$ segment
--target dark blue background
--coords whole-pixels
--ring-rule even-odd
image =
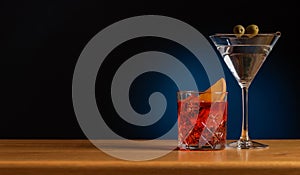
[[[297,41],[299,40],[298,29],[295,24],[299,18],[299,14],[292,3],[280,4],[273,3],[266,6],[260,5],[255,6],[245,2],[218,5],[218,2],[202,5],[181,2],[177,3],[173,2],[164,4],[152,1],[136,3],[72,0],[50,1],[1,1],[0,6],[1,30],[1,84],[2,94],[0,138],[86,138],[77,122],[72,105],[72,80],[75,64],[82,50],[92,37],[107,26],[122,19],[138,15],[155,14],[173,17],[188,23],[200,31],[205,37],[218,32],[231,32],[233,26],[237,24],[247,25],[253,23],[259,26],[261,32],[270,32],[281,31],[282,35],[254,80],[249,90],[250,95],[249,100],[249,129],[251,138],[300,138],[300,116],[298,106],[299,93],[297,71],[299,66]],[[228,119],[228,139],[239,138],[241,126],[241,90],[227,68],[223,64],[229,93],[228,100],[229,104]],[[144,49],[138,50],[137,43],[131,43],[126,46],[128,56],[133,52],[155,49],[170,50],[180,59],[191,60],[189,55],[170,43],[158,40],[149,42],[145,39],[143,44],[139,44]],[[149,86],[149,91],[158,89],[168,94],[171,101],[169,115],[174,118],[176,114],[175,98],[174,94],[177,89],[167,77],[151,74],[153,80]],[[142,86],[151,75],[146,75],[137,78],[131,94],[147,87]],[[148,111],[140,105],[138,98],[132,98],[135,108],[141,112]],[[208,82],[200,82],[207,76],[202,73],[198,80],[202,89],[206,88]],[[190,70],[196,72],[202,69],[200,65],[190,63]],[[154,47],[147,44],[153,43]],[[126,137],[131,137],[130,132]],[[114,66],[113,62],[108,65]]]

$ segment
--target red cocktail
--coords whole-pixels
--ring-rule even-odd
[[[226,145],[227,112],[227,92],[205,92],[183,91],[179,91],[178,94],[178,146],[180,150],[217,150],[224,149]],[[212,98],[206,98],[208,97],[214,97]]]

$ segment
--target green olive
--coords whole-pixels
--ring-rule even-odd
[[[248,35],[247,36],[251,38],[257,35],[259,31],[259,29],[257,25],[253,24],[249,25],[246,27],[246,32],[244,32]]]
[[[233,33],[238,37],[242,37],[240,36],[244,35],[245,31],[245,28],[241,25],[235,25],[233,29]]]

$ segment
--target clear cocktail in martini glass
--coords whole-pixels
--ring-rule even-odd
[[[240,138],[236,141],[229,143],[228,146],[231,147],[243,149],[260,148],[264,148],[268,147],[268,145],[251,140],[249,136],[248,129],[248,89],[251,83],[255,77],[257,73],[266,59],[274,46],[281,35],[280,31],[279,32],[271,33],[258,34],[255,36],[245,34],[242,36],[238,37],[234,34],[217,34],[209,36],[218,50],[227,66],[237,81],[242,91],[242,129]]]

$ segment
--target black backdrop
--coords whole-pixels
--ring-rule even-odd
[[[300,138],[298,103],[299,93],[297,86],[299,82],[296,71],[299,66],[298,55],[298,46],[297,42],[299,38],[297,24],[299,13],[294,9],[295,5],[285,2],[284,4],[272,3],[268,5],[262,5],[257,2],[250,3],[246,2],[231,3],[225,2],[205,2],[191,3],[182,1],[166,3],[152,1],[136,3],[71,0],[49,1],[4,1],[0,1],[1,35],[1,99],[2,103],[1,108],[0,138],[86,138],[76,119],[72,104],[72,78],[75,65],[82,50],[91,38],[104,28],[115,22],[132,16],[152,14],[169,16],[188,23],[197,29],[205,36],[218,32],[231,32],[232,27],[237,24],[247,25],[253,23],[257,24],[262,32],[269,32],[282,31],[282,36],[250,88],[250,110],[251,114],[250,121],[250,133],[253,138]],[[228,138],[238,138],[240,133],[240,90],[237,84],[225,68],[227,84],[230,93],[229,104]]]

